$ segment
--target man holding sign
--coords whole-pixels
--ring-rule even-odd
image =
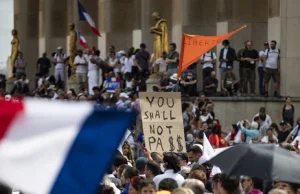
[[[143,127],[145,139],[145,144],[149,152],[156,152],[160,153],[167,152],[186,152],[185,141],[183,125],[183,121],[181,111],[181,102],[180,93],[172,93],[172,95],[169,93],[164,93],[157,92],[153,93],[140,93],[141,116],[142,116]]]

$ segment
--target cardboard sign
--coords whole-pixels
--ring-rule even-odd
[[[106,83],[106,91],[109,92],[115,92],[115,89],[120,88],[120,81],[118,80],[115,79],[117,78],[107,78]]]
[[[182,113],[180,93],[154,92],[150,92],[148,93],[140,93],[140,97],[141,115],[143,124],[143,128],[146,148],[151,152],[156,152],[160,153],[167,152],[185,152],[186,150],[184,132]]]

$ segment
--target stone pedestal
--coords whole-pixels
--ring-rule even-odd
[[[157,86],[158,88],[159,84],[159,78],[150,78],[146,81],[147,87],[147,92],[153,92],[153,86]]]
[[[14,81],[16,80],[7,80],[6,83],[6,92],[9,93],[11,92],[14,86]]]

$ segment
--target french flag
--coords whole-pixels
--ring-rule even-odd
[[[39,194],[60,194],[64,193],[81,194],[96,194],[99,189],[99,185],[105,172],[110,167],[118,146],[121,141],[126,130],[131,124],[133,117],[132,113],[118,112],[104,112],[100,110],[95,110],[93,106],[87,103],[63,102],[52,102],[41,100],[26,99],[21,101],[0,101],[0,181],[7,184],[18,188],[26,193]]]
[[[100,33],[96,27],[95,23],[87,12],[83,6],[79,1],[80,0],[78,0],[78,4],[79,18],[82,21],[87,21],[89,24],[94,34],[95,34],[101,37]]]
[[[79,39],[79,43],[83,48],[88,49],[89,47],[85,38],[79,31],[78,33]]]

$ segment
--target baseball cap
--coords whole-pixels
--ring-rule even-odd
[[[288,124],[286,123],[283,119],[280,123],[281,126],[284,125]]]
[[[129,97],[126,93],[122,93],[121,92],[120,97],[129,98]]]
[[[60,46],[56,48],[58,49],[56,50],[61,50],[63,48]]]
[[[148,160],[144,157],[139,157],[138,159],[137,157],[136,163],[136,167],[138,170],[142,170],[145,169],[146,165]]]
[[[268,42],[264,42],[264,46],[266,46],[270,44]]]

